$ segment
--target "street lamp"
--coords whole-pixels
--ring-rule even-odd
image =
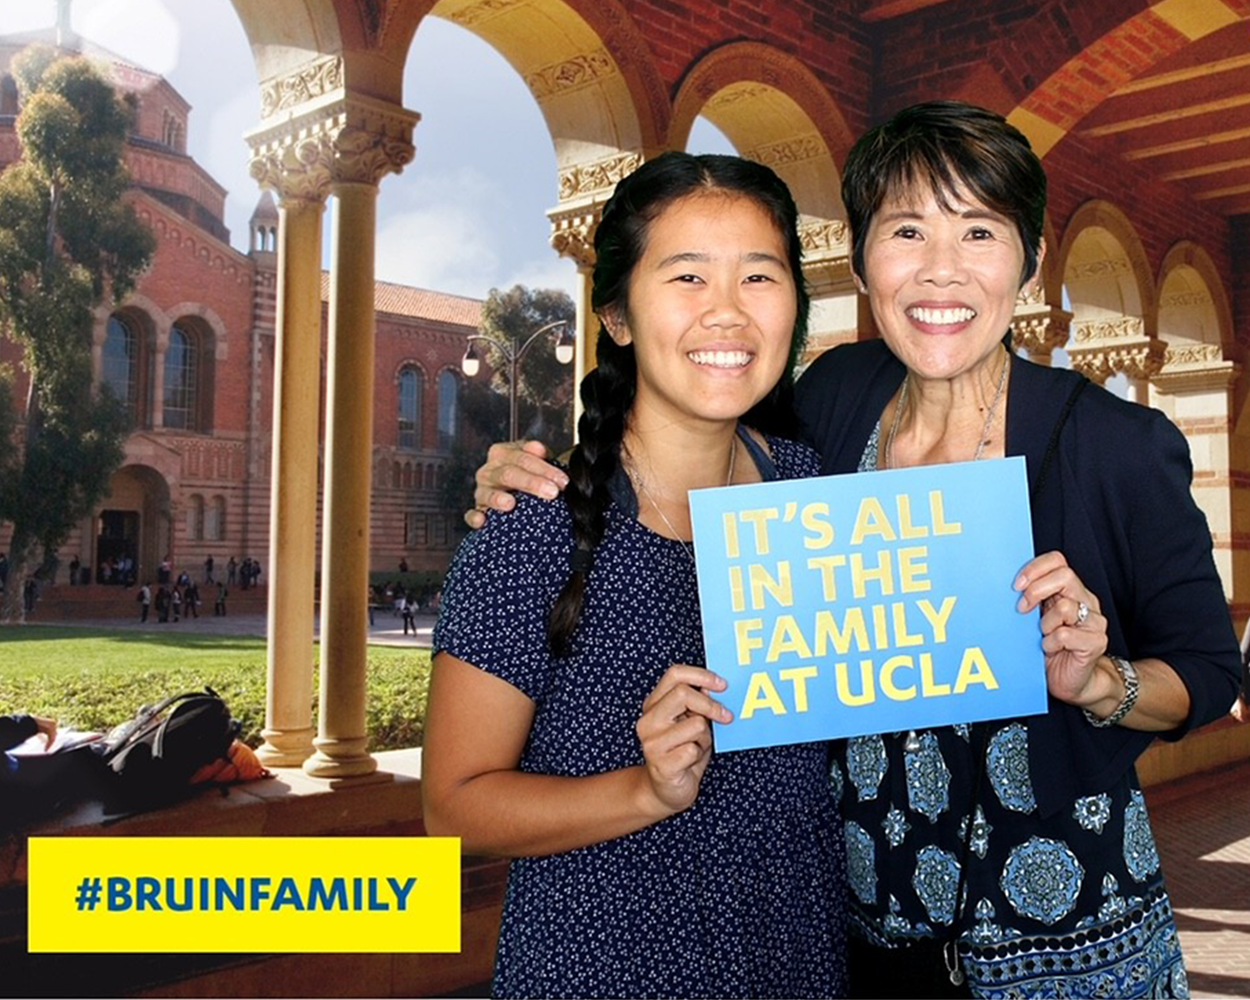
[[[474,346],[474,341],[484,341],[493,345],[504,355],[509,367],[510,441],[518,438],[518,379],[520,362],[528,349],[540,336],[562,329],[555,346],[555,357],[560,364],[569,364],[574,356],[574,335],[567,320],[558,320],[540,327],[532,333],[522,342],[520,336],[513,336],[506,339],[496,336],[480,334],[470,335],[461,366],[463,373],[470,378],[476,376],[480,369],[480,356]]]

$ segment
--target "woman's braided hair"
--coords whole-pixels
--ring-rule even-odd
[[[595,236],[596,262],[593,273],[592,309],[601,320],[597,344],[597,367],[584,378],[579,389],[584,411],[578,425],[579,443],[571,455],[565,499],[572,514],[576,546],[571,561],[573,571],[550,614],[548,638],[556,655],[567,655],[580,614],[594,553],[604,535],[609,498],[608,483],[619,467],[622,442],[636,393],[636,365],[633,345],[617,345],[601,321],[606,314],[625,319],[629,314],[628,287],[633,272],[644,251],[649,228],[665,209],[683,197],[703,192],[722,192],[751,198],[769,214],[783,237],[797,295],[797,310],[788,364],[776,387],[741,419],[761,431],[784,434],[792,432],[793,371],[805,344],[810,301],[802,273],[797,208],[785,183],[768,167],[736,157],[668,152],[646,163],[619,183],[605,208]]]

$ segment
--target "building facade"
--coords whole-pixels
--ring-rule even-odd
[[[269,548],[278,225],[279,212],[268,192],[261,196],[251,219],[246,253],[233,248],[223,220],[226,191],[186,153],[190,108],[168,81],[71,35],[60,36],[61,47],[97,60],[121,89],[137,97],[138,111],[125,154],[133,185],[130,196],[140,219],[156,234],[157,252],[134,294],[119,306],[98,309],[92,337],[93,375],[126,403],[132,430],[125,441],[125,461],[112,480],[110,493],[75,530],[61,551],[62,566],[75,556],[96,578],[106,561],[135,558],[141,576],[151,575],[166,554],[178,567],[197,568],[211,555],[218,566],[247,557],[266,562]],[[394,573],[401,562],[432,580],[444,571],[460,532],[460,512],[444,509],[439,500],[444,468],[461,439],[460,366],[468,335],[478,331],[481,301],[380,282],[375,289],[376,353],[370,567]],[[0,39],[0,169],[21,155],[14,129],[19,100],[8,64],[29,43],[58,44],[50,32]],[[0,361],[18,362],[18,346],[0,339]],[[328,315],[329,275],[322,280],[323,317]],[[6,550],[10,527],[0,525],[0,551]],[[25,399],[25,386],[19,381],[15,398]]]

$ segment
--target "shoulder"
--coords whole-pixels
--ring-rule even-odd
[[[459,546],[450,573],[465,572],[471,568],[490,569],[511,574],[518,562],[529,564],[531,560],[550,563],[554,554],[563,547],[571,548],[573,543],[571,514],[563,499],[543,500],[524,494],[516,494],[516,507],[510,512],[490,511],[484,527],[469,534]]]
[[[1183,477],[1187,485],[1192,472],[1189,445],[1183,434],[1161,410],[1122,399],[1099,385],[1088,385],[1071,411],[1072,432],[1069,436],[1069,451],[1081,464],[1096,465],[1106,473],[1120,472],[1132,475],[1166,468]]]
[[[779,478],[784,479],[805,478],[820,475],[821,457],[814,449],[803,443],[786,438],[765,435],[765,439],[771,456],[776,467]]]
[[[822,353],[804,372],[796,384],[800,395],[839,386],[845,380],[855,379],[884,367],[901,366],[883,340],[878,338],[869,340],[843,344]]]

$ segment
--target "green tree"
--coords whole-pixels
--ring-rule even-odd
[[[23,418],[15,429],[0,428],[0,519],[14,524],[9,556],[9,581],[0,610],[0,623],[21,620],[21,584],[38,548],[51,558],[77,521],[87,515],[105,493],[111,476],[122,461],[126,421],[122,406],[106,392],[92,392],[91,337],[94,308],[107,300],[119,301],[129,294],[154,252],[155,240],[124,198],[129,182],[122,155],[135,109],[84,58],[61,58],[47,47],[32,47],[13,59],[13,70],[23,106],[16,127],[24,156],[0,174],[0,315],[8,333],[21,345],[26,398],[7,404]]]
[[[518,383],[520,436],[541,439],[557,454],[571,447],[573,436],[572,416],[573,382],[571,365],[558,363],[555,355],[556,337],[552,333],[533,342],[521,359]],[[566,292],[552,289],[531,289],[517,285],[507,291],[491,290],[483,306],[480,330],[483,335],[511,345],[523,345],[536,330],[559,320],[565,321],[571,331],[575,327],[576,307]],[[492,370],[491,387],[507,398],[509,370],[508,359],[503,350],[490,345],[486,359]],[[507,408],[498,429],[500,436],[491,440],[502,440],[508,433]]]
[[[474,345],[491,372],[488,382],[484,373],[465,381],[460,405],[467,438],[445,469],[442,501],[445,506],[456,511],[472,505],[473,475],[489,442],[506,440],[509,434],[509,359],[504,349],[475,340]],[[554,454],[560,454],[572,446],[573,365],[559,363],[555,356],[556,331],[535,340],[522,356],[518,371],[519,436],[543,441]],[[562,319],[571,331],[575,328],[576,308],[571,298],[563,291],[548,289],[529,289],[519,284],[507,291],[492,288],[483,306],[480,333],[513,349],[522,346],[536,330]]]

